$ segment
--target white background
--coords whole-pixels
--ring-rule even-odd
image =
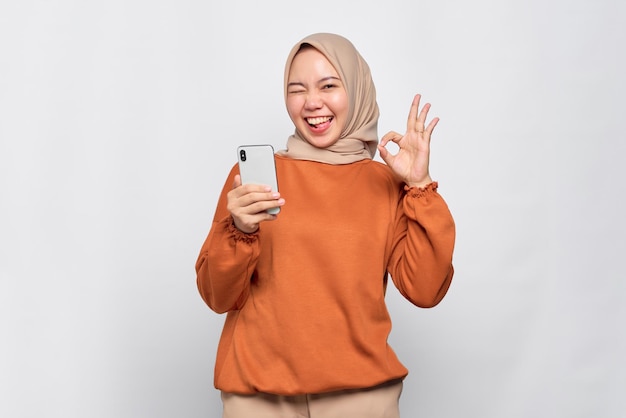
[[[390,342],[410,371],[401,402],[405,417],[626,417],[626,319],[624,274],[625,188],[626,3],[620,0],[336,1],[202,1],[196,0],[0,1],[0,417],[220,417],[219,394],[212,387],[213,362],[223,318],[206,308],[196,291],[194,263],[209,227],[217,196],[240,143],[272,143],[279,150],[292,130],[282,99],[283,64],[291,45],[311,32],[336,32],[350,38],[371,66],[382,112],[378,132],[403,131],[412,96],[421,92],[441,121],[434,134],[431,172],[457,220],[456,275],[448,296],[436,309],[414,308],[391,286],[387,297],[394,324]]]

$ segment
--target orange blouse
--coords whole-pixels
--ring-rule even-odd
[[[228,312],[218,348],[214,379],[216,388],[228,392],[247,394],[262,392],[285,395],[293,395],[369,387],[406,376],[408,372],[387,343],[391,322],[385,303],[385,292],[388,274],[402,294],[416,306],[431,307],[440,302],[448,290],[453,274],[452,260],[455,237],[454,221],[434,182],[423,189],[405,187],[384,164],[369,159],[341,166],[275,156],[279,188],[286,202],[276,220],[262,223],[256,234],[246,234],[236,229],[226,208],[226,194],[232,187],[237,165],[231,170],[220,197],[210,232],[201,249],[196,265],[198,290],[208,306],[218,313]]]

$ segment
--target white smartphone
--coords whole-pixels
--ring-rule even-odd
[[[268,144],[262,145],[242,145],[237,148],[238,154],[238,163],[242,184],[256,184],[267,185],[271,187],[272,191],[278,191],[278,185],[275,165],[274,150],[272,146]],[[278,214],[280,211],[280,207],[268,209],[269,214]]]

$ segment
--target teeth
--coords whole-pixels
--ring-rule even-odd
[[[308,124],[313,125],[318,125],[325,122],[329,121],[332,118],[327,116],[327,117],[306,118]]]

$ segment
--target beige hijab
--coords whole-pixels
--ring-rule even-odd
[[[279,151],[278,154],[291,158],[309,160],[333,164],[346,164],[366,159],[372,159],[376,152],[378,142],[377,125],[379,114],[376,96],[375,88],[368,65],[350,41],[338,35],[329,33],[319,33],[305,37],[293,47],[286,62],[284,80],[285,96],[286,100],[288,79],[291,65],[296,54],[304,44],[310,45],[323,54],[335,68],[347,91],[349,106],[348,120],[337,142],[326,148],[317,148],[306,141],[297,130],[287,139],[287,149]]]

